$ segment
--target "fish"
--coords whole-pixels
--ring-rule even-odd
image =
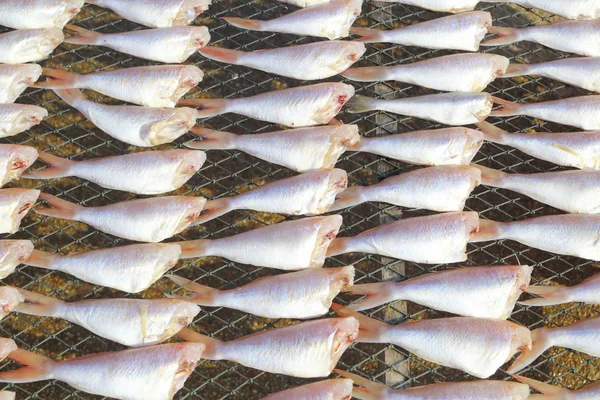
[[[483,185],[510,190],[520,193],[546,204],[569,213],[596,214],[600,213],[600,171],[590,170],[583,171],[579,170],[561,171],[527,174],[512,174],[477,165],[475,166],[481,170],[481,181]]]
[[[331,1],[329,0],[278,0],[281,2],[291,4],[300,7],[308,7],[320,4],[328,3]]]
[[[568,19],[581,20],[591,20],[600,18],[600,1],[596,0],[571,0],[565,3],[563,0],[519,0],[514,3],[527,7],[536,8]],[[510,0],[483,0],[490,3],[508,3]]]
[[[14,103],[17,98],[21,95],[26,88],[32,85],[38,80],[42,73],[42,67],[36,64],[0,64],[0,103]],[[0,7],[3,5],[0,2]]]
[[[507,381],[484,380],[457,382],[445,382],[413,387],[407,389],[395,390],[381,383],[372,381],[352,373],[337,369],[333,371],[342,377],[350,379],[354,382],[353,397],[360,400],[407,399],[448,400],[470,400],[474,398],[513,400],[526,400],[531,399],[529,386],[522,383]]]
[[[183,143],[187,147],[193,149],[221,149],[240,150],[260,159],[289,168],[298,172],[307,172],[333,169],[339,158],[348,148],[357,144],[361,139],[356,125],[346,125],[342,124],[290,129],[264,133],[255,133],[247,135],[237,135],[232,133],[197,127],[192,128],[191,132],[201,139]]]
[[[511,63],[502,78],[518,77],[528,75],[535,75],[548,78],[574,86],[580,87],[593,92],[600,92],[600,57],[574,57],[533,64],[521,64]]]
[[[43,28],[41,29],[30,29],[16,30],[0,34],[0,63],[9,64],[20,64],[40,61],[46,59],[65,39],[61,28]]]
[[[33,189],[9,188],[9,189],[0,189],[0,233],[14,233],[18,231],[22,220],[33,206],[40,195],[40,191]]]
[[[545,286],[539,285],[531,286],[525,290],[528,293],[533,294],[540,297],[531,298],[527,300],[519,301],[519,304],[530,306],[547,306],[556,305],[573,302],[578,302],[590,304],[600,304],[600,292],[598,287],[600,284],[600,274],[596,274],[584,280],[580,283],[572,286]]]
[[[246,52],[238,50],[232,50],[213,46],[200,49],[199,53],[207,58],[224,63],[249,67],[269,73],[301,80],[317,80],[332,77],[347,69],[361,58],[366,51],[364,43],[349,41],[329,41],[290,46]]]
[[[170,143],[186,133],[195,125],[198,114],[195,109],[186,107],[171,108],[167,107],[146,107],[127,105],[107,105],[86,99],[78,89],[56,89],[55,92],[61,99],[84,115],[88,120],[110,136],[120,141],[134,146],[145,147],[151,147],[163,144]]]
[[[244,115],[251,118],[292,127],[300,127],[327,124],[334,118],[344,105],[354,94],[354,86],[337,82],[328,82],[273,91],[249,97],[232,99],[182,99],[179,104],[185,106],[198,107],[198,118],[205,118],[228,113],[234,113]]]
[[[424,8],[433,11],[453,13],[460,13],[473,10],[480,1],[481,0],[380,0],[383,2],[399,3]]]
[[[122,238],[136,241],[156,243],[173,236],[183,231],[199,218],[202,213],[206,199],[201,197],[185,196],[168,196],[131,200],[98,207],[86,207],[63,200],[55,196],[42,192],[39,197],[46,202],[49,207],[37,207],[34,212],[45,216],[83,222],[101,231]]]
[[[29,240],[0,240],[0,279],[3,279],[13,273],[17,266],[29,258],[34,248],[33,243]]]
[[[273,182],[231,197],[225,197],[207,201],[201,216],[195,219],[192,225],[200,225],[234,210],[249,210],[290,215],[319,215],[327,212],[334,201],[337,194],[346,188],[348,180],[347,173],[340,169],[309,172]]]
[[[349,187],[336,196],[336,200],[329,210],[336,211],[349,207],[355,206],[365,202],[382,202],[409,208],[425,209],[442,212],[455,211],[462,211],[469,196],[474,188],[479,185],[481,178],[481,173],[475,168],[468,166],[440,166],[418,169],[385,179],[375,185]]]
[[[512,376],[519,381],[527,385],[541,393],[542,394],[534,394],[529,396],[528,400],[555,400],[566,399],[581,400],[598,398],[600,395],[600,383],[596,382],[585,386],[577,390],[570,390],[566,388],[555,386],[514,374]]]
[[[412,164],[437,166],[442,165],[469,165],[483,144],[484,135],[479,131],[461,127],[453,127],[433,130],[415,131],[405,133],[374,137],[361,137],[357,144],[349,147],[349,150],[371,153]]]
[[[28,179],[50,179],[74,176],[85,179],[105,188],[149,195],[165,193],[178,189],[196,174],[203,165],[206,159],[206,153],[199,151],[176,149],[171,150],[151,151],[104,157],[81,161],[75,161],[41,152],[39,154],[39,159],[50,166],[46,168],[34,171],[27,172],[22,176]]]
[[[14,309],[20,313],[30,315],[63,319],[80,326],[99,336],[129,347],[137,347],[148,346],[160,343],[170,338],[183,328],[191,323],[196,315],[200,312],[200,307],[191,302],[177,299],[128,299],[124,298],[104,299],[91,299],[74,302],[67,302],[23,289],[18,289],[25,300]]]
[[[400,28],[390,30],[356,27],[351,27],[349,32],[361,36],[356,40],[368,43],[384,42],[408,46],[414,46],[432,49],[443,49],[467,51],[475,52],[479,50],[480,44],[492,25],[492,18],[490,12],[480,11],[473,11],[434,19]]]
[[[17,349],[17,346],[13,339],[5,338],[1,338],[0,336],[0,361],[4,360],[10,353]]]
[[[600,131],[591,132],[539,133],[509,133],[487,122],[477,123],[485,140],[495,143],[510,146],[537,158],[551,162],[558,165],[583,169],[600,170]]]
[[[518,351],[531,348],[531,332],[525,327],[506,320],[466,317],[454,317],[414,321],[391,325],[363,315],[346,307],[333,303],[332,307],[339,316],[354,317],[359,321],[360,327],[357,343],[390,343],[403,348],[408,351],[427,361],[466,372],[480,379],[486,379],[492,375]]]
[[[533,267],[524,266],[498,266],[466,267],[425,274],[400,282],[383,282],[353,285],[348,287],[345,291],[355,295],[361,295],[366,296],[356,302],[352,303],[349,307],[357,311],[367,310],[391,302],[401,300],[408,300],[438,310],[469,317],[488,318],[505,320],[510,316],[518,298],[523,291],[527,291]]]
[[[0,104],[0,138],[2,138],[16,135],[23,132],[40,123],[44,118],[48,116],[48,112],[45,108],[33,105],[25,104]]]
[[[48,253],[34,249],[30,256],[23,261],[24,264],[45,269],[59,271],[72,275],[81,280],[96,285],[112,288],[130,293],[137,293],[147,289],[167,271],[176,265],[181,254],[181,247],[173,243],[160,243],[156,244],[142,243],[82,252],[65,255]]]
[[[148,60],[174,64],[183,63],[199,49],[205,46],[210,40],[210,35],[207,27],[201,26],[172,27],[113,33],[103,33],[92,31],[73,25],[67,25],[65,28],[76,35],[65,39],[66,43],[109,47],[122,53]]]
[[[15,400],[16,398],[16,394],[15,392],[7,391],[2,390],[1,392],[0,390],[0,400]]]
[[[462,262],[467,260],[466,249],[467,243],[479,229],[479,219],[476,212],[452,212],[448,213],[398,220],[363,232],[355,236],[334,239],[327,251],[327,256],[333,256],[346,253],[357,252],[376,254],[412,262],[431,264]]]
[[[522,104],[504,100],[496,97],[492,97],[494,103],[501,104],[502,108],[491,111],[490,116],[494,117],[517,116],[525,116],[577,127],[586,131],[595,130],[600,130],[600,118],[598,118],[598,109],[600,105],[600,95],[583,96],[573,97],[558,100],[554,100],[537,103]]]
[[[196,18],[199,15],[207,11],[213,0],[129,0],[125,3],[121,0],[86,0],[86,2],[102,7],[111,9],[114,12],[124,18],[142,25],[153,28],[158,28],[184,26],[190,25]]]
[[[597,335],[600,328],[600,317],[592,318],[581,320],[573,324],[566,326],[552,328],[546,327],[539,328],[531,331],[532,347],[528,349],[523,349],[519,356],[508,369],[507,372],[511,374],[516,373],[533,363],[543,352],[552,347],[558,346],[578,351],[596,357],[600,357],[600,345],[598,344]]]
[[[119,69],[83,74],[79,74],[57,69],[43,68],[43,75],[51,78],[43,82],[37,83],[33,86],[49,89],[89,89],[111,97],[131,103],[148,107],[174,107],[182,96],[198,84],[203,79],[203,72],[197,67],[193,65],[154,65]]]
[[[297,270],[321,268],[324,264],[326,252],[329,245],[336,236],[342,224],[342,215],[331,215],[330,216],[312,217],[278,223],[235,235],[217,239],[204,239],[176,242],[181,248],[181,258],[185,259],[197,257],[216,256],[227,258],[238,263],[290,271]]]
[[[261,400],[287,400],[291,399],[300,400],[350,400],[353,392],[353,382],[349,379],[331,379],[315,382],[292,388],[263,397]]]
[[[365,82],[383,81],[392,80],[442,91],[459,92],[481,92],[495,79],[504,75],[509,65],[509,60],[504,56],[482,53],[463,53],[437,57],[411,63],[389,66],[383,66],[352,68],[340,73],[344,77],[354,81]]]
[[[9,358],[26,366],[15,370],[0,372],[0,382],[9,383],[27,383],[55,379],[68,384],[78,390],[92,394],[126,400],[170,400],[183,386],[186,380],[192,373],[203,354],[204,346],[199,343],[172,343],[117,351],[89,354],[85,356],[56,361],[42,355],[21,349],[16,350],[9,354]]]
[[[311,269],[272,276],[262,277],[243,286],[228,290],[219,290],[173,275],[167,275],[173,282],[194,293],[191,297],[182,298],[203,306],[230,308],[265,318],[285,318],[306,319],[319,317],[325,315],[329,310],[333,298],[338,295],[340,291],[352,286],[354,275],[354,266],[348,266],[339,268],[327,268]]]
[[[427,120],[454,126],[466,125],[483,121],[490,115],[493,104],[492,96],[488,93],[473,93],[453,92],[387,100],[383,99],[375,99],[360,95],[355,96],[349,103],[349,113],[361,113],[378,110]]]
[[[24,298],[17,288],[12,287],[8,286],[0,286],[0,320],[4,318],[18,307],[18,305],[24,301]],[[0,348],[3,347],[1,344]]]
[[[84,0],[3,0],[0,4],[0,25],[14,29],[63,28],[66,23],[77,15],[84,4]]]
[[[20,177],[24,172],[28,168],[35,162],[38,157],[38,152],[35,148],[28,146],[9,144],[0,144],[0,188],[4,185]]]
[[[301,9],[274,19],[265,21],[232,17],[223,17],[223,19],[232,25],[241,29],[254,31],[284,33],[305,36],[310,36],[326,38],[332,40],[349,36],[349,30],[352,25],[361,12],[363,0],[331,0],[330,2]]]
[[[330,318],[308,321],[281,328],[257,332],[251,335],[228,341],[223,341],[200,334],[188,328],[182,329],[176,336],[186,341],[203,343],[206,347],[203,357],[209,360],[227,360],[236,362],[245,366],[267,372],[287,375],[302,378],[308,378],[327,377],[331,372],[344,352],[355,340],[359,334],[359,325],[357,320],[351,316],[346,318]]]
[[[480,220],[480,229],[470,240],[475,243],[487,241],[502,240],[513,240],[534,248],[553,253],[573,256],[596,261],[600,261],[600,243],[597,239],[600,235],[600,215],[594,214],[561,214],[537,217],[513,222],[500,222],[488,220]]]
[[[522,41],[528,41],[537,43],[555,50],[572,53],[585,56],[600,56],[600,39],[597,38],[600,34],[600,20],[566,20],[546,25],[538,25],[522,28],[513,28],[493,26],[489,28],[489,33],[497,35],[497,37],[481,43],[481,46],[493,46],[510,44]]]

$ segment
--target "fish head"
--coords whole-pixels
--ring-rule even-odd
[[[0,338],[0,361],[4,360],[11,352],[17,349],[17,346],[13,339],[4,338]]]
[[[5,170],[0,173],[0,187],[9,182],[17,178],[28,168],[34,163],[38,156],[37,150],[31,147],[16,145],[7,145],[7,152],[2,151],[2,158],[4,158],[3,165]]]
[[[175,394],[183,387],[185,382],[194,370],[205,349],[205,345],[201,343],[186,342],[182,343],[177,343],[179,356],[178,363],[178,367],[173,378],[169,392],[169,398],[172,399]]]
[[[25,301],[25,300],[20,291],[13,287],[6,286],[2,286],[0,289],[0,318],[3,318],[11,312],[12,312],[17,305]]]
[[[33,243],[28,240],[0,240],[0,279],[4,279],[14,271],[17,266],[29,258],[34,248]]]
[[[330,370],[334,370],[333,369],[343,354],[350,345],[354,343],[358,337],[359,331],[359,323],[357,319],[353,317],[340,317],[338,318],[332,318],[327,321],[333,325],[335,331],[330,349]]]

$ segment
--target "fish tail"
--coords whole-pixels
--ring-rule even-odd
[[[65,219],[72,220],[77,216],[79,210],[83,208],[82,206],[63,200],[55,196],[42,192],[40,195],[40,199],[44,200],[48,205],[50,207],[37,207],[34,211],[39,214],[46,216]]]
[[[481,173],[481,184],[494,187],[503,187],[503,182],[507,175],[505,172],[493,169],[476,164],[471,164],[471,166],[477,168]]]
[[[183,144],[188,148],[205,150],[212,149],[234,149],[235,145],[234,143],[237,135],[227,132],[208,129],[195,126],[189,131],[200,138],[200,140],[189,141]]]
[[[565,394],[569,391],[567,389],[555,386],[532,379],[524,377],[519,375],[513,374],[512,376],[517,380],[522,383],[527,384],[531,388],[543,394],[541,395],[534,395],[529,397],[528,399],[535,399],[556,400],[563,399]]]
[[[51,379],[51,370],[55,361],[44,356],[28,351],[21,349],[16,349],[8,355],[8,358],[26,366],[15,370],[0,372],[0,382],[11,383],[26,383],[39,381],[49,379]]]
[[[524,105],[522,104],[504,100],[500,98],[492,96],[493,102],[502,106],[502,108],[491,112],[490,116],[498,117],[503,116],[514,116],[523,114],[523,109]]]
[[[69,176],[70,172],[69,169],[77,162],[43,152],[39,152],[39,159],[50,166],[49,167],[34,171],[26,171],[22,176],[28,179],[43,179],[60,178]]]
[[[377,109],[376,104],[377,100],[366,96],[359,95],[355,95],[348,103],[349,107],[348,111],[351,113],[360,113],[375,110]]]
[[[257,31],[261,31],[263,26],[264,21],[248,19],[232,17],[224,17],[222,18],[230,24],[241,29]]]
[[[328,211],[337,211],[343,209],[361,204],[366,201],[365,196],[366,187],[358,186],[350,187],[347,188],[337,195],[335,201],[329,209]]]
[[[530,306],[545,306],[562,304],[570,301],[568,288],[563,286],[531,286],[525,291],[528,293],[537,295],[539,297],[522,301],[519,301],[520,304]]]
[[[383,81],[388,80],[388,71],[387,67],[362,67],[358,68],[351,68],[341,73],[341,75],[353,81],[364,82]]]
[[[205,223],[221,216],[227,213],[232,210],[232,207],[229,198],[223,198],[221,199],[210,200],[206,202],[206,203],[199,218],[194,221],[191,226],[199,225]]]
[[[529,75],[533,74],[533,68],[534,64],[520,64],[510,63],[506,71],[503,76],[503,78],[517,77],[522,76]]]
[[[352,237],[342,237],[338,238],[335,238],[329,245],[327,249],[326,257],[329,257],[338,255],[348,253],[352,251],[351,246],[352,248]]]
[[[225,99],[207,99],[194,98],[190,99],[181,99],[177,105],[183,106],[196,107],[198,113],[197,118],[205,118],[214,116],[219,115],[225,113],[229,100]]]
[[[37,250],[34,249],[28,259],[24,261],[24,264],[37,267],[48,269],[54,269],[53,267],[54,261],[57,256],[53,254]]]
[[[219,290],[203,285],[197,283],[187,279],[171,274],[164,275],[183,288],[189,291],[194,292],[193,296],[185,298],[186,300],[191,301],[203,306],[211,306],[215,304],[215,298],[219,295]]]
[[[241,55],[246,54],[243,51],[227,49],[213,46],[208,46],[198,50],[199,53],[208,58],[212,60],[218,61],[224,63],[233,64],[237,64],[238,60]]]
[[[481,46],[492,46],[508,44],[516,42],[522,40],[521,30],[516,28],[501,27],[495,26],[491,26],[488,31],[489,32],[498,36],[495,38],[481,43]]]
[[[488,220],[480,219],[479,222],[479,230],[471,237],[470,242],[473,243],[505,239],[503,229],[505,224],[500,222]]]
[[[483,121],[476,124],[484,136],[484,139],[491,142],[500,144],[504,144],[506,136],[509,133],[505,131],[488,122]]]
[[[65,38],[65,43],[77,44],[94,45],[99,43],[99,40],[103,34],[96,32],[71,24],[67,24],[65,27],[68,31],[72,31],[76,36]]]
[[[355,285],[350,287],[345,291],[354,295],[365,295],[367,296],[351,304],[349,307],[350,308],[356,311],[361,311],[373,308],[401,298],[401,290],[390,290],[392,285],[396,286],[396,283],[386,282],[378,282],[380,283],[363,284]]]
[[[22,313],[31,315],[40,316],[55,317],[60,305],[64,304],[64,302],[60,300],[37,293],[26,290],[21,288],[17,288],[25,300],[16,307],[15,310]]]
[[[530,349],[524,348],[519,356],[507,371],[510,374],[518,372],[526,367],[536,360],[543,352],[552,346],[551,337],[548,328],[540,328],[532,331],[531,333],[532,345]]]
[[[196,332],[188,328],[184,328],[178,332],[176,336],[185,341],[201,343],[206,346],[205,350],[202,355],[204,359],[214,359],[219,347],[225,343],[220,340],[213,338],[209,337]]]
[[[33,86],[38,87],[49,89],[56,89],[73,88],[77,87],[77,81],[80,76],[79,74],[73,73],[58,69],[43,68],[43,75],[51,78],[43,82],[39,82],[34,84]]]
[[[349,308],[333,302],[331,308],[341,317],[355,317],[359,322],[360,327],[359,330],[359,336],[357,342],[366,342],[377,343],[380,339],[381,333],[389,326],[385,323],[359,313]]]
[[[387,386],[377,382],[371,381],[358,375],[342,370],[336,369],[333,371],[344,378],[351,379],[357,387],[353,388],[352,396],[360,400],[379,400],[386,397],[384,395],[388,390]]]
[[[369,28],[351,27],[350,32],[356,35],[361,36],[355,40],[365,43],[373,43],[380,42],[384,41],[383,31],[376,29]]]

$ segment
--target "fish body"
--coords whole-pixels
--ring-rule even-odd
[[[18,265],[24,262],[28,259],[34,249],[33,244],[30,240],[0,240],[0,279],[4,279],[13,272]]]
[[[0,189],[0,233],[15,233],[19,228],[22,220],[35,203],[40,195],[40,191],[32,189],[11,188],[9,189]]]
[[[44,118],[48,116],[48,111],[44,108],[35,105],[15,104],[0,104],[0,138],[16,135],[40,123]]]
[[[17,349],[17,346],[13,339],[4,338],[0,338],[0,361],[4,360],[11,352]]]
[[[521,376],[513,374],[513,377],[523,383],[542,394],[534,394],[529,397],[529,400],[557,400],[561,399],[584,400],[594,400],[600,396],[600,384],[596,382],[585,386],[577,390],[570,390],[566,388],[552,385]]]
[[[596,274],[586,279],[582,282],[576,285],[570,286],[546,286],[538,285],[529,287],[526,292],[540,296],[519,302],[521,304],[532,306],[545,306],[562,304],[572,302],[580,302],[590,304],[600,304],[600,275]]]
[[[300,400],[345,400],[351,398],[353,391],[353,382],[349,379],[331,379],[303,385],[268,395],[260,400],[287,400],[291,399]]]
[[[62,29],[58,28],[44,28],[42,29],[21,29],[0,34],[0,63],[9,64],[20,64],[45,60],[64,39]]]
[[[0,144],[0,187],[20,177],[24,172],[28,168],[34,163],[38,156],[38,153],[36,149],[32,147],[20,145],[6,144]]]
[[[27,87],[34,84],[42,74],[42,68],[36,64],[0,64],[0,103],[13,103],[22,93]]]
[[[279,0],[279,1],[290,4],[300,7],[308,7],[316,5],[330,2],[330,0]]]
[[[4,391],[0,391],[0,400],[15,400],[16,398],[16,392],[6,391],[2,390]]]
[[[568,19],[581,20],[579,19],[588,20],[600,18],[600,1],[596,0],[570,0],[568,3],[561,0],[519,0],[514,2],[525,7],[537,8],[550,13],[561,16]],[[494,3],[506,3],[510,0],[485,0],[483,1]]]
[[[18,289],[13,287],[7,286],[0,286],[0,320],[7,316],[9,314],[21,303],[25,300],[23,296]],[[0,343],[0,349],[6,344],[7,343]],[[0,355],[2,354],[3,350],[0,350]]]
[[[453,13],[460,13],[474,10],[475,7],[481,0],[382,0],[385,2],[391,2],[404,4],[423,8],[434,11]]]
[[[62,29],[67,22],[77,15],[84,4],[84,0],[3,0],[0,4],[0,25],[16,29],[58,28]]]

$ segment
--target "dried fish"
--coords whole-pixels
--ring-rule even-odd
[[[46,59],[54,50],[65,39],[61,28],[43,28],[41,29],[20,29],[0,34],[0,63],[11,64],[19,64],[40,61]]]
[[[30,240],[0,240],[0,279],[3,279],[12,274],[18,265],[25,262],[29,257],[34,249],[33,244]]]
[[[16,29],[56,28],[62,29],[67,22],[77,15],[84,4],[84,0],[3,0],[0,4],[0,25]]]
[[[35,203],[40,195],[40,191],[32,189],[11,188],[0,190],[0,233],[15,233],[19,228],[22,220]]]
[[[13,103],[23,92],[28,86],[32,86],[42,74],[42,68],[36,64],[0,64],[0,103]]]
[[[34,163],[38,156],[38,152],[35,148],[27,146],[8,144],[0,144],[0,187],[20,177],[24,172],[28,168]]]

